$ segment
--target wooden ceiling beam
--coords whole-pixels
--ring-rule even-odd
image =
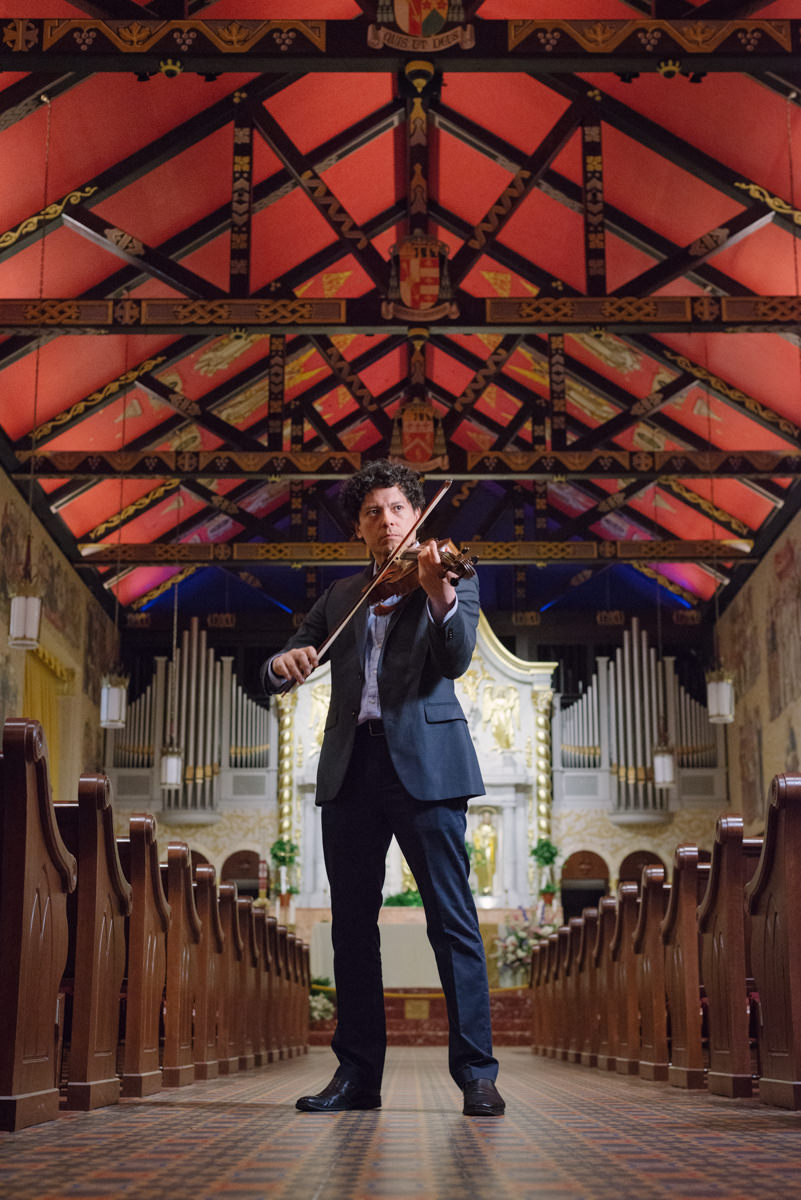
[[[647,295],[686,275],[693,269],[724,248],[731,248],[744,238],[758,231],[773,221],[774,213],[760,204],[745,209],[734,216],[731,220],[696,239],[692,243],[619,286],[613,294],[622,295]]]
[[[87,300],[70,297],[26,297],[0,300],[0,333],[53,331],[62,334],[132,334],[160,336],[192,332],[200,337],[238,331],[295,335],[358,333],[370,335],[405,334],[408,326],[403,318],[384,319],[379,297],[373,292],[356,299],[301,297],[227,297],[222,300],[185,300],[168,296],[120,300]],[[790,295],[761,296],[739,295],[716,297],[691,295],[627,296],[585,296],[569,293],[565,285],[564,294],[521,298],[477,297],[461,291],[456,296],[460,316],[449,320],[446,329],[461,334],[606,332],[631,337],[650,332],[771,332],[793,330],[801,324],[801,297]]]
[[[38,111],[44,103],[42,96],[46,95],[51,102],[68,91],[84,82],[84,77],[68,73],[34,73],[26,75],[0,91],[0,127],[5,131],[13,125]]]
[[[448,450],[450,465],[446,477],[473,479],[620,479],[658,480],[662,478],[801,478],[801,453],[751,450],[659,451],[632,450],[556,451],[551,450],[498,452],[468,451],[452,446]],[[25,467],[34,456],[36,478],[102,479],[107,478],[179,478],[242,479],[273,478],[337,479],[361,466],[361,454],[335,451],[285,453],[217,450],[187,451],[152,450],[137,454],[127,451],[102,451],[96,449],[21,453],[17,477],[25,476]]]
[[[776,222],[786,232],[801,238],[801,213],[784,198],[775,194],[758,180],[749,180],[731,168],[599,89],[600,95],[600,108],[602,119],[622,133],[666,159],[740,205],[747,205],[749,198],[766,212],[772,212]],[[539,79],[560,96],[574,102],[586,94],[587,82],[568,73]],[[743,70],[754,70],[752,65]]]
[[[312,153],[313,161],[326,164],[340,161],[362,145],[366,139],[394,126],[399,119],[398,102],[392,101],[316,148]],[[191,253],[227,231],[230,224],[230,205],[224,205],[182,230],[157,248],[158,252],[173,261]],[[148,276],[141,269],[127,267],[82,293],[85,299],[119,296],[144,283]],[[282,198],[288,185],[294,186],[288,172],[281,170],[255,186],[253,211],[258,212]],[[0,371],[34,350],[44,341],[43,337],[22,335],[9,337],[0,348]],[[375,237],[400,219],[403,207],[396,205],[364,225],[370,237]],[[336,242],[308,260],[308,270],[319,270],[342,258],[341,245]],[[303,262],[285,274],[281,282],[289,290],[308,279]]]
[[[103,544],[78,543],[80,562],[102,565],[119,563],[124,566],[155,564],[218,564],[363,566],[366,560],[365,547],[359,542],[281,541],[243,541],[235,540],[214,543],[174,542]],[[550,540],[478,541],[472,546],[482,566],[499,565],[534,565],[546,562],[607,564],[613,562],[678,562],[697,563],[707,560],[725,563],[747,561],[751,558],[750,545],[738,540],[642,540],[616,541],[600,539],[591,541],[570,541]]]
[[[231,93],[95,176],[74,187],[67,193],[38,212],[30,214],[0,237],[0,261],[7,259],[35,241],[41,234],[60,225],[63,212],[80,203],[94,207],[192,146],[218,131],[232,120],[232,107],[237,90]],[[293,82],[293,77],[262,76],[248,82],[248,94],[254,99],[264,100],[276,94]],[[24,69],[22,62],[17,62],[14,70]]]
[[[522,159],[520,167],[494,203],[477,224],[452,259],[450,274],[455,285],[460,284],[484,254],[489,253],[496,238],[511,217],[516,213],[531,191],[535,189],[548,168],[580,126],[586,109],[586,101],[582,99],[573,103],[559,118],[533,153]]]
[[[402,70],[410,52],[424,55],[427,39],[408,38],[396,27],[389,27],[394,44],[370,45],[367,32],[378,24],[374,21],[297,19],[289,25],[295,35],[291,42],[275,39],[274,32],[287,33],[287,19],[248,22],[247,35],[235,41],[228,35],[231,19],[164,21],[153,24],[145,47],[141,40],[120,38],[129,20],[81,19],[65,22],[58,36],[47,37],[45,19],[6,17],[7,31],[0,55],[0,67],[11,59],[16,70],[70,70],[80,74],[124,72],[142,75],[192,73],[216,75],[225,72],[259,72],[267,66],[300,74],[317,71],[366,72]],[[486,20],[479,17],[469,23],[473,45],[466,44],[456,28],[452,45],[437,49],[437,57],[448,71],[527,71],[535,76],[568,71],[678,74],[680,70],[698,75],[714,71],[757,73],[792,60],[800,42],[800,21],[769,22],[756,19],[704,20],[707,36],[700,41],[686,31],[686,20],[614,19],[603,21],[602,37],[587,38],[584,22],[567,20]],[[72,33],[93,30],[94,39],[77,51]],[[753,50],[746,50],[748,36],[758,29],[761,36]],[[141,7],[124,0],[125,6],[138,12],[137,26],[144,24]],[[559,40],[553,40],[554,24],[558,24]],[[186,41],[187,31],[195,34],[191,42]],[[177,50],[176,34],[183,39]]]
[[[113,225],[82,205],[78,205],[70,211],[65,211],[62,218],[64,226],[96,245],[142,271],[147,277],[157,279],[190,298],[220,298],[226,295],[225,291],[141,240],[135,234]]]
[[[308,340],[318,351],[331,370],[337,383],[345,388],[359,408],[363,416],[368,418],[383,435],[388,437],[391,427],[391,421],[381,410],[380,406],[353,366],[339,351],[329,336],[312,336]]]
[[[361,229],[332,192],[310,158],[300,153],[276,119],[263,108],[253,105],[251,110],[255,127],[268,145],[281,161],[341,242],[343,249],[354,256],[376,286],[380,288],[386,286],[387,264],[373,245],[365,231]]]
[[[627,429],[640,422],[650,420],[660,409],[673,402],[698,382],[690,372],[682,372],[673,379],[656,389],[651,394],[636,402],[626,411],[619,413],[571,443],[571,450],[590,450],[609,445]]]
[[[632,345],[639,352],[645,352],[672,371],[684,369],[690,371],[724,403],[747,414],[748,418],[794,445],[801,446],[801,429],[787,418],[775,412],[753,397],[744,393],[719,376],[668,347],[649,332],[642,331],[635,334],[620,335],[622,340]],[[557,279],[497,242],[493,248],[492,258],[542,293],[551,296],[563,295],[571,298],[578,294],[566,282]],[[465,224],[440,207],[435,210],[435,218],[446,228],[461,236]],[[673,423],[680,439],[688,437],[688,431]],[[532,331],[526,335],[526,342],[536,341],[536,333]],[[788,331],[794,335],[797,331],[788,326]],[[655,422],[660,425],[662,417]]]
[[[439,104],[436,116],[440,128],[513,173],[518,167],[523,155],[519,149],[445,104]],[[604,212],[607,229],[627,243],[659,261],[681,253],[682,248],[604,199]],[[545,173],[540,185],[543,192],[578,214],[582,211],[582,188],[552,168]],[[724,294],[748,291],[738,281],[704,262],[692,264],[685,274],[690,281]]]

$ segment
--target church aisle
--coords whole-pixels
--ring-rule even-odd
[[[444,1048],[399,1048],[389,1051],[382,1110],[321,1116],[296,1112],[296,1096],[319,1088],[329,1079],[333,1058],[327,1049],[240,1075],[173,1090],[88,1113],[62,1113],[56,1121],[14,1134],[0,1134],[0,1187],[5,1200],[205,1200],[222,1196],[234,1200],[478,1200],[641,1200],[777,1200],[794,1192],[801,1161],[801,1114],[762,1106],[755,1100],[733,1102],[538,1058],[522,1047],[500,1049],[500,1089],[508,1104],[505,1119],[462,1117],[459,1094],[447,1075]]]

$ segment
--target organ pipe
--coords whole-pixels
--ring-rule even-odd
[[[199,630],[197,618],[193,618],[189,630],[184,631],[173,662],[159,655],[155,660],[153,677],[142,693],[129,706],[124,730],[110,731],[114,768],[155,769],[160,747],[169,740],[170,708],[169,699],[173,692],[173,680],[177,681],[176,738],[184,750],[184,779],[180,788],[165,793],[164,804],[171,810],[214,810],[217,801],[220,770],[265,769],[269,766],[268,710],[249,697],[236,678],[229,655],[217,660],[213,649],[207,646],[206,630]]]
[[[616,781],[616,806],[620,811],[664,808],[667,801],[664,793],[653,786],[652,750],[659,740],[662,722],[680,768],[713,768],[717,766],[717,739],[708,718],[706,706],[689,694],[676,677],[674,656],[659,657],[635,617],[611,660],[599,657],[589,686],[573,703],[561,701],[560,715],[562,768],[610,769]]]

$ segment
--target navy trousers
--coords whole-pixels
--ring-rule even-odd
[[[417,883],[425,908],[428,935],[436,959],[449,1019],[449,1070],[457,1085],[478,1077],[496,1078],[498,1065],[492,1053],[489,995],[484,950],[469,881],[469,862],[465,847],[466,801],[461,799],[432,803],[417,801],[406,792],[394,771],[384,736],[370,731],[377,723],[359,726],[348,772],[336,798],[322,806],[322,837],[331,896],[335,978],[338,1022],[331,1044],[340,1064],[336,1074],[376,1090],[380,1089],[386,1046],[386,1032],[378,923],[387,851],[394,834]]]

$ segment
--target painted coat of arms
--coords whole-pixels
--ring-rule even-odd
[[[454,317],[458,315],[458,306],[453,302],[447,267],[448,247],[433,236],[416,232],[390,248],[391,271],[387,297],[382,306],[382,314],[387,320],[398,317],[413,321],[430,321],[446,316]]]
[[[432,53],[456,44],[466,50],[474,45],[475,33],[472,25],[466,24],[463,0],[378,0],[376,7],[376,23],[369,26],[368,43],[370,47],[378,49],[385,45],[398,50]]]
[[[389,458],[419,471],[428,471],[436,469],[447,470],[449,463],[442,423],[428,400],[421,397],[411,399],[400,409],[393,422]]]

